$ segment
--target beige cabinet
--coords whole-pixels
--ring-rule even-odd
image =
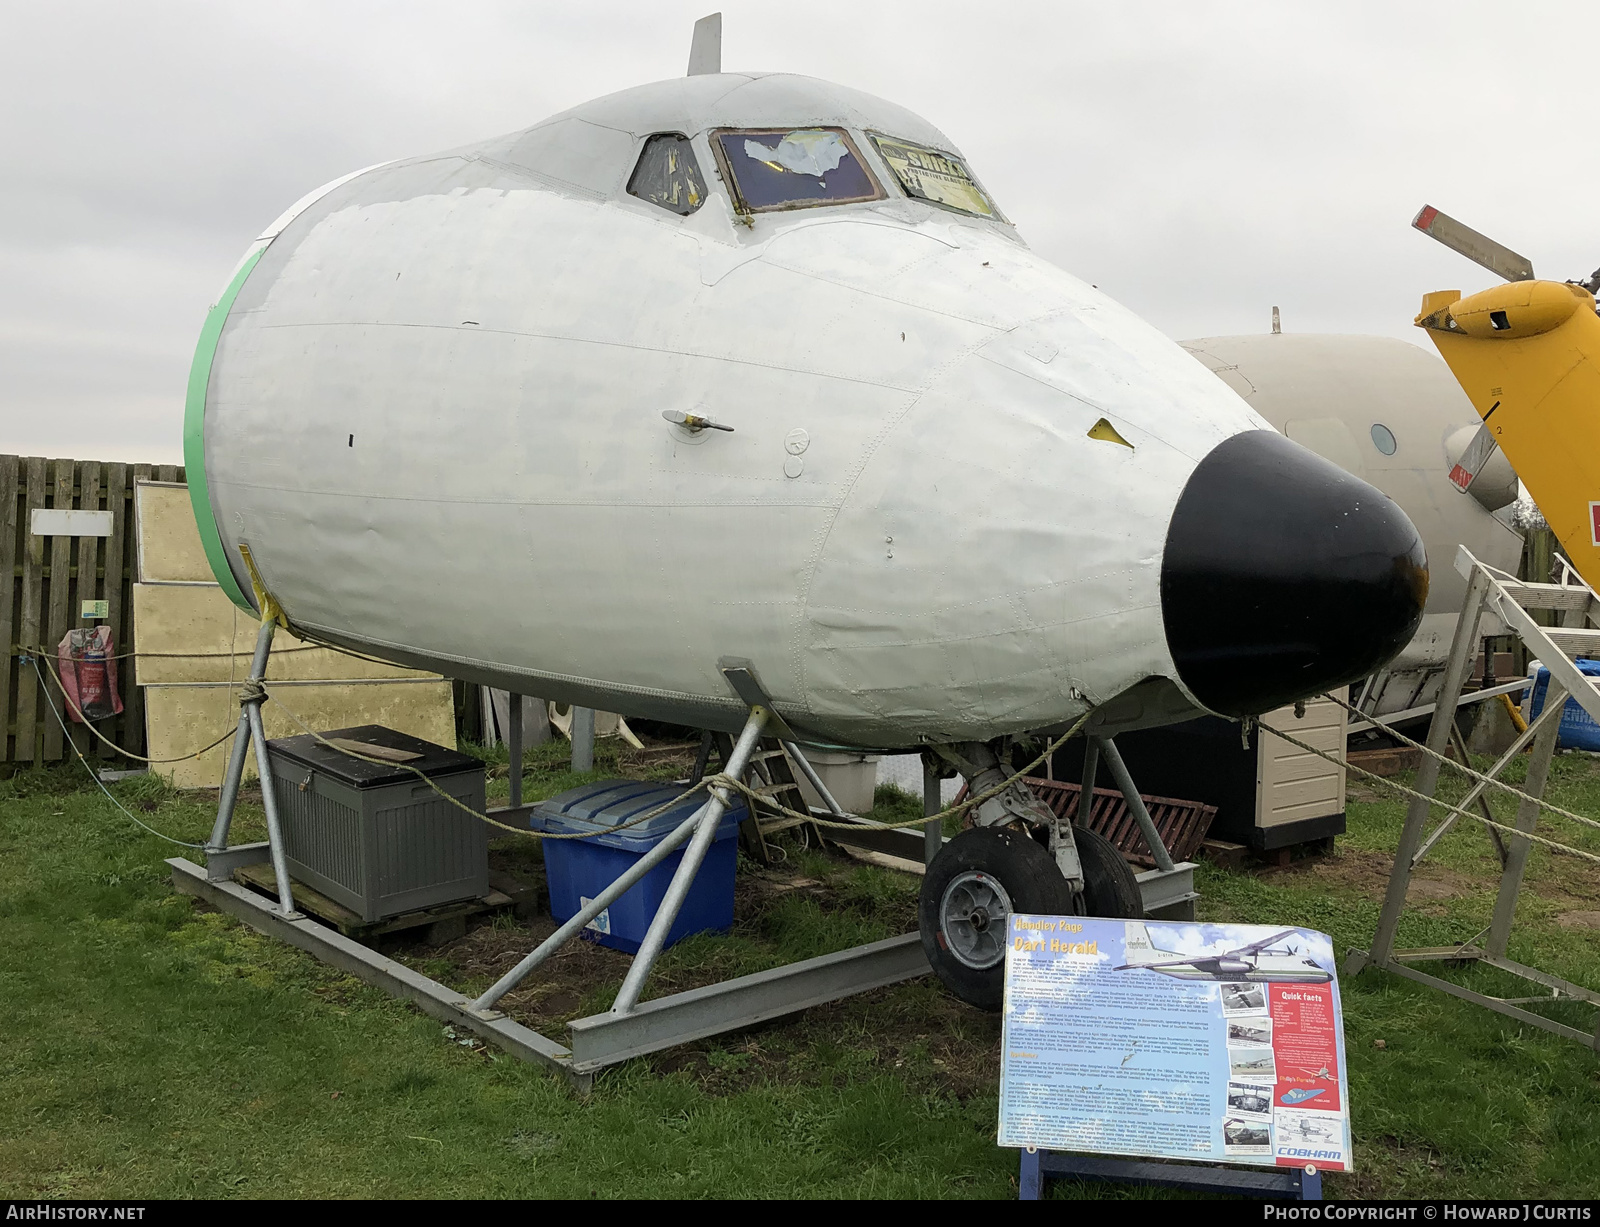
[[[1257,735],[1255,825],[1261,835],[1259,846],[1270,848],[1298,840],[1272,839],[1274,830],[1344,812],[1346,803],[1346,775],[1342,765],[1345,757],[1347,714],[1345,709],[1325,698],[1307,700],[1302,715],[1297,717],[1293,706],[1280,708],[1262,717],[1262,725],[1279,728],[1316,749],[1337,755],[1337,764],[1262,730]]]

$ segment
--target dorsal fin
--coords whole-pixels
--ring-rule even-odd
[[[722,14],[718,11],[695,22],[687,75],[713,75],[721,73],[721,48]]]

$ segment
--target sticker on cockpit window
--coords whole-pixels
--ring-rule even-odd
[[[735,191],[737,210],[754,212],[811,207],[879,199],[885,194],[862,160],[848,133],[836,128],[799,128],[782,130],[722,129],[712,133],[713,148]]]
[[[792,131],[781,138],[774,149],[754,139],[745,139],[744,146],[745,155],[776,170],[821,177],[836,169],[851,152],[837,133],[824,130]]]
[[[985,193],[973,180],[964,164],[956,157],[922,146],[872,133],[870,138],[908,195],[981,217],[995,217],[995,209]]]

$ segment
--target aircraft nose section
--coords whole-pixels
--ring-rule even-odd
[[[1161,574],[1162,611],[1168,645],[1182,681],[1207,708],[1228,715],[1258,714],[1367,675],[1394,656],[1416,631],[1429,587],[1422,539],[1403,511],[1380,491],[1272,430],[1236,434],[1212,450],[1191,474],[1170,521]]]

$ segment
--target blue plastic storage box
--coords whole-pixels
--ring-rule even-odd
[[[552,914],[559,923],[568,920],[704,804],[707,795],[701,790],[640,825],[584,839],[546,840],[543,847]],[[552,833],[600,831],[630,821],[680,796],[682,786],[626,780],[609,780],[580,786],[540,804],[530,816],[530,827]],[[748,816],[745,804],[740,800],[726,813],[666,941],[669,946],[682,938],[703,931],[725,931],[732,926],[737,825]],[[687,846],[687,841],[587,926],[598,943],[631,953],[638,950]]]
[[[1559,747],[1600,752],[1600,727],[1574,699],[1569,696],[1561,716],[1557,743]],[[1541,665],[1536,673],[1530,701],[1530,716],[1536,719],[1543,709],[1551,677],[1549,669]],[[1581,659],[1574,662],[1581,673],[1588,677],[1600,677],[1600,661]]]

